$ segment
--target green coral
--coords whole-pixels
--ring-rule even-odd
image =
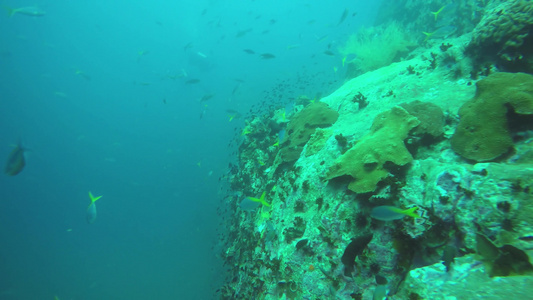
[[[323,128],[328,127],[335,123],[339,115],[336,111],[328,107],[327,103],[319,102],[313,102],[295,115],[291,120],[287,126],[287,140],[283,143],[283,147],[280,151],[282,160],[286,162],[290,162],[298,159],[302,151],[304,146],[309,140],[317,128]]]
[[[533,114],[533,76],[525,73],[502,73],[493,74],[477,83],[477,91],[475,97],[464,104],[459,111],[460,121],[451,141],[452,150],[466,158],[477,161],[486,161],[495,159],[508,152],[513,145],[511,133],[508,124],[507,115],[510,109],[519,114],[529,115]]]
[[[376,116],[369,133],[364,136],[350,149],[336,161],[334,165],[330,168],[326,178],[328,180],[345,175],[349,175],[355,179],[349,184],[348,188],[353,191],[359,193],[373,192],[376,188],[378,183],[390,174],[384,167],[385,162],[390,162],[401,167],[414,159],[406,148],[404,142],[411,129],[419,125],[420,121],[411,115],[403,108],[397,106],[388,111],[383,112]]]

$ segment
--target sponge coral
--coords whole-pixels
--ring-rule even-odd
[[[336,161],[334,165],[330,168],[326,178],[328,180],[345,175],[349,175],[355,179],[349,184],[348,188],[353,191],[359,193],[373,192],[381,180],[388,176],[389,172],[385,169],[384,164],[390,162],[401,167],[414,159],[405,146],[404,141],[411,129],[419,125],[420,121],[408,113],[404,108],[397,106],[388,111],[383,112],[376,116],[369,133],[364,136],[350,149]]]
[[[512,109],[516,114],[533,115],[533,76],[525,73],[501,73],[491,75],[477,83],[477,89],[475,97],[463,105],[459,111],[460,121],[451,141],[452,149],[465,158],[477,161],[485,161],[497,158],[508,151],[513,145],[511,134],[507,122],[507,112]]]

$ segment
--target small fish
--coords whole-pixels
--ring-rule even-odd
[[[193,43],[191,42],[190,42],[186,44],[183,49],[185,50],[183,51],[186,51],[191,48],[193,47]]]
[[[380,275],[376,275],[375,278],[377,285],[374,291],[373,298],[371,299],[376,300],[381,300],[386,299],[387,295],[387,286],[388,282],[386,278]]]
[[[252,31],[252,28],[250,28],[248,29],[239,31],[238,33],[237,31],[236,38],[244,37],[243,36]]]
[[[263,59],[272,59],[276,57],[272,54],[268,53],[262,53],[264,54],[260,54],[260,57]]]
[[[433,32],[429,33],[428,32],[424,32],[422,33],[426,35],[426,37],[424,41],[435,38],[446,38],[452,34],[457,30],[457,27],[456,27],[452,25],[447,25],[449,26],[444,26],[439,28]]]
[[[449,3],[441,7],[438,11],[430,13],[434,15],[435,22],[436,21],[439,19],[442,19],[451,15],[455,13],[457,5],[453,3]]]
[[[55,94],[54,95],[57,97],[62,98],[66,98],[68,97],[66,93],[58,91],[57,91],[53,93]]]
[[[200,98],[200,102],[202,103],[209,100],[214,97],[214,94],[207,94],[205,95]]]
[[[231,122],[233,119],[240,118],[242,115],[238,112],[234,110],[230,109],[226,110],[227,114],[228,112],[229,121]]]
[[[339,20],[339,21],[337,25],[338,26],[343,23],[348,15],[348,11],[349,12],[347,8],[345,8],[345,9]]]
[[[278,137],[277,141],[273,146],[277,147],[278,146],[283,143],[285,136],[286,132],[285,129],[281,129],[278,133]]]
[[[24,15],[34,17],[38,17],[46,15],[46,12],[39,8],[40,7],[33,6],[17,8],[12,8],[4,6],[5,9],[7,10],[10,17],[16,14]]]
[[[324,36],[319,37],[315,37],[317,38],[317,42],[321,42],[327,39],[328,37],[328,35],[324,35]]]
[[[266,192],[263,192],[260,198],[248,197],[242,200],[239,206],[242,210],[249,211],[253,210],[262,205],[269,207],[272,205],[265,201],[265,198]]]
[[[191,79],[186,81],[185,80],[185,84],[196,84],[200,82],[200,80],[198,79]]]
[[[335,55],[332,51],[328,50],[324,51],[323,53],[329,56],[335,56]]]
[[[248,54],[255,54],[255,52],[253,50],[249,49],[244,49],[243,51]]]
[[[448,272],[451,270],[452,266],[453,263],[457,253],[456,248],[451,245],[446,245],[443,251],[443,253],[442,257],[443,263],[446,268],[447,273]]]
[[[240,84],[237,84],[233,89],[232,91],[232,95],[236,95],[235,94],[238,90],[240,86]]]
[[[91,79],[91,77],[82,71],[80,70],[76,70],[75,73],[75,75],[81,76],[84,79],[90,81]]]
[[[149,54],[149,51],[145,50],[141,50],[138,52],[137,61],[138,62],[139,62],[142,56],[143,57],[145,55]]]
[[[95,202],[103,196],[94,197],[90,191],[89,194],[89,195],[91,203],[90,204],[87,209],[87,222],[90,224],[94,223],[96,219],[97,215],[97,211],[96,209]]]
[[[291,45],[287,46],[287,50],[290,50],[295,49],[300,47],[300,45],[298,44],[293,44],[295,45]]]
[[[8,157],[5,168],[5,174],[9,175],[10,176],[14,176],[18,174],[22,171],[25,166],[25,159],[24,154],[25,150],[22,146],[20,142],[19,142],[11,152]]]
[[[417,207],[413,207],[409,209],[403,210],[399,208],[392,206],[379,206],[373,208],[371,212],[371,217],[375,219],[383,221],[387,221],[398,220],[404,218],[405,216],[409,216],[415,218],[422,218],[414,212],[419,208]]]

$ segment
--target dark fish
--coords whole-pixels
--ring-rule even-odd
[[[240,84],[237,84],[232,91],[232,95],[234,95],[236,93],[240,86]]]
[[[355,258],[363,253],[364,250],[373,238],[373,234],[368,234],[353,239],[347,246],[341,258],[341,262],[343,263],[345,267],[344,271],[344,275],[348,277],[352,277],[351,273],[354,271],[355,262]]]
[[[193,43],[191,42],[187,43],[184,47],[184,51],[186,51],[191,48],[193,47]]]
[[[327,50],[323,52],[325,54],[331,56],[335,56],[335,54],[331,51],[329,50]]]
[[[456,248],[450,245],[446,245],[444,249],[442,258],[444,266],[446,267],[446,271],[449,272],[451,269],[453,263],[456,256]]]
[[[253,50],[249,49],[244,49],[243,51],[247,53],[248,54],[255,54],[255,52]]]
[[[317,38],[317,42],[321,42],[328,38],[328,35],[325,35]]]
[[[198,79],[191,79],[186,81],[185,80],[185,84],[196,84],[200,82],[200,80]]]
[[[14,176],[21,172],[23,169],[25,165],[24,149],[19,141],[19,144],[12,151],[8,157],[5,168],[5,173],[10,176]]]
[[[209,100],[215,95],[213,94],[207,94],[203,96],[202,96],[200,100],[201,103]]]
[[[238,33],[237,31],[236,37],[238,38],[242,37],[247,34],[247,33],[252,31],[252,28],[250,28],[248,29],[239,31]]]
[[[272,54],[268,53],[262,53],[264,54],[260,54],[260,57],[263,59],[272,59],[276,57]]]
[[[344,22],[345,20],[348,15],[348,10],[346,7],[342,15],[341,14],[341,18],[340,18],[338,23],[337,26]]]

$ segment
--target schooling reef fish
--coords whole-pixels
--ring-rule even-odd
[[[17,146],[13,149],[8,157],[5,168],[5,173],[10,176],[14,176],[16,175],[22,171],[25,165],[25,161],[24,152],[25,150],[22,146],[20,142],[19,142]]]
[[[103,196],[94,197],[90,191],[89,194],[89,195],[91,202],[87,209],[87,222],[90,224],[94,223],[96,219],[97,215],[97,211],[96,209],[95,202]]]

